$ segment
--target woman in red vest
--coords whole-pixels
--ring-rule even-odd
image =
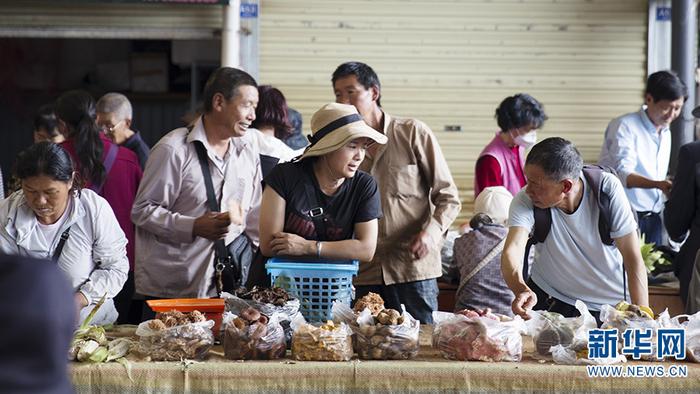
[[[536,130],[541,128],[547,118],[541,103],[528,94],[521,93],[505,98],[496,110],[495,116],[500,129],[488,145],[482,150],[476,163],[474,188],[476,197],[484,188],[494,186],[503,186],[514,195],[525,185],[526,181],[523,170],[525,158],[525,151],[534,145],[537,141]]]

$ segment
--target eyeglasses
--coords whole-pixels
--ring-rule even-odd
[[[123,122],[124,122],[124,119],[122,119],[122,120],[113,125],[109,125],[103,124],[102,127],[105,132],[109,134],[113,134],[116,128]]]

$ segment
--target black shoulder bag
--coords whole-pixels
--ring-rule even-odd
[[[214,264],[215,272],[215,281],[217,292],[225,291],[232,292],[243,284],[254,256],[253,245],[244,232],[226,246],[223,240],[218,240],[214,242],[215,254]],[[209,167],[206,149],[200,141],[194,142],[204,179],[207,193],[207,201],[209,208],[212,212],[220,212],[220,203],[217,201],[210,172]]]

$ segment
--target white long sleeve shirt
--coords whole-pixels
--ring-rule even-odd
[[[637,211],[643,211],[662,212],[665,198],[661,190],[657,189],[629,188],[627,184],[627,177],[631,174],[637,174],[653,180],[662,180],[666,178],[669,166],[671,146],[671,137],[669,127],[664,128],[659,133],[647,115],[645,109],[636,112],[624,115],[611,121],[606,130],[604,143],[598,164],[615,168],[624,187],[632,208]]]
[[[116,296],[123,286],[127,278],[129,267],[126,251],[127,240],[117,221],[113,212],[107,201],[89,189],[83,189],[79,195],[70,196],[69,208],[64,215],[68,215],[57,231],[58,235],[47,241],[39,227],[39,223],[33,211],[27,204],[24,193],[20,190],[0,202],[0,252],[37,258],[51,259],[62,233],[70,226],[70,233],[57,263],[59,268],[68,275],[74,289],[81,292],[90,304],[96,303],[105,293],[108,299]]]

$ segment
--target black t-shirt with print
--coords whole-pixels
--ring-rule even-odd
[[[308,240],[319,240],[314,223],[309,213],[311,209],[321,206],[324,212],[323,216],[326,229],[326,236],[319,239],[331,241],[353,239],[354,224],[377,219],[382,216],[379,192],[376,182],[372,176],[362,171],[357,171],[353,178],[346,179],[334,195],[328,196],[322,193],[313,172],[312,164],[313,160],[306,159],[299,162],[277,164],[265,179],[265,185],[273,188],[286,202],[284,232],[296,234]],[[307,187],[310,183],[313,187],[318,204],[313,206],[308,196]]]

